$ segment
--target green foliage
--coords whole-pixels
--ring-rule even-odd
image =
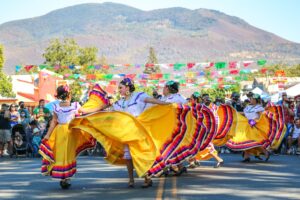
[[[50,66],[61,65],[59,66],[81,65],[81,66],[86,65],[91,65],[95,63],[97,59],[97,53],[98,49],[95,47],[90,47],[82,48],[76,43],[74,39],[67,38],[62,41],[61,43],[59,39],[57,39],[51,40],[50,45],[47,47],[43,56],[45,58],[45,62],[44,63]],[[67,68],[61,68],[56,72],[61,73],[73,73]]]
[[[3,48],[4,48],[3,45],[0,44],[0,71],[2,71],[4,63],[4,61]]]
[[[84,65],[90,65],[94,64],[97,59],[97,58],[96,54],[97,56],[98,49],[95,47],[88,47],[84,48],[80,48],[79,50],[79,54],[78,59],[79,57],[79,63],[81,66]]]
[[[13,93],[12,88],[12,81],[10,77],[9,77],[1,71],[0,72],[0,95],[3,97],[10,97],[14,98],[16,95]]]
[[[224,98],[230,96],[231,93],[236,92],[240,93],[240,85],[238,84],[234,84],[236,85],[232,85],[229,89],[219,88],[214,88],[216,89],[211,88],[205,89],[201,89],[201,92],[200,90],[201,95],[206,94],[210,94],[208,95],[212,98],[213,102],[217,97],[219,98],[226,99]]]
[[[268,69],[267,70],[266,74],[264,74],[259,71],[254,73],[248,74],[248,80],[254,80],[255,77],[264,77],[268,76],[272,77],[275,76],[276,71],[281,70],[282,70],[285,72],[285,76],[288,77],[299,77],[300,75],[300,64],[295,65],[291,66],[287,66],[284,64],[278,64],[274,65],[266,66],[264,68]]]
[[[143,92],[147,93],[150,97],[152,97],[153,89],[152,87],[147,87],[139,86],[135,85],[136,90],[135,91],[139,92]]]
[[[80,81],[74,81],[71,85],[70,83],[70,88],[72,92],[72,101],[74,101],[79,102],[83,93],[82,90],[82,88],[79,82]]]
[[[13,97],[17,96],[13,93],[12,88],[12,81],[10,77],[9,77],[2,71],[4,63],[3,47],[4,46],[0,45],[0,95],[3,97]]]
[[[158,64],[158,62],[155,51],[153,47],[150,47],[149,52],[148,60],[147,63],[150,64]],[[148,74],[159,73],[161,71],[159,66],[157,65],[153,65],[155,66],[146,66],[144,72],[142,73]]]

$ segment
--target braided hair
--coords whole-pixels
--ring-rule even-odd
[[[62,85],[58,87],[57,90],[56,98],[63,100],[67,100],[70,94],[70,90],[68,86],[66,85]]]

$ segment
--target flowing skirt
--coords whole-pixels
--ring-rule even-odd
[[[284,124],[283,111],[282,106],[271,106],[266,109],[264,113],[261,114],[260,119],[256,121],[256,125],[252,126],[248,123],[248,119],[236,112],[236,118],[232,131],[234,131],[234,135],[227,141],[226,146],[233,150],[238,151],[243,151],[247,150],[250,154],[257,155],[262,154],[262,148],[270,150],[274,150],[278,148],[284,136],[285,130],[286,128]]]
[[[41,170],[43,175],[49,175],[54,178],[61,179],[66,179],[72,177],[76,172],[76,158],[79,154],[81,152],[96,145],[96,141],[91,135],[83,133],[74,133],[70,132],[68,128],[69,124],[58,124],[54,129],[49,139],[42,141],[39,152],[42,156],[42,166]]]

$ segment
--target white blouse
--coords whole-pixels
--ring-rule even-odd
[[[79,108],[81,107],[79,103],[77,102],[72,102],[70,106],[62,107],[58,104],[60,103],[54,104],[54,114],[55,112],[57,116],[57,120],[59,124],[64,124],[68,123],[74,118],[76,113],[77,113]]]
[[[121,111],[129,113],[134,116],[136,117],[140,115],[144,110],[150,106],[152,105],[150,104],[145,103],[145,99],[149,97],[146,93],[142,92],[134,92],[128,100],[127,100],[124,98],[121,99],[113,104],[113,109],[116,111]]]
[[[162,97],[160,100],[165,102],[174,103],[179,103],[183,104],[187,103],[186,99],[181,95],[177,93],[175,94],[171,94],[167,96]]]
[[[258,105],[253,106],[255,105],[249,105],[244,109],[244,113],[247,119],[258,119],[259,117],[259,112],[263,112],[264,111],[264,107],[263,109],[262,105],[256,104]]]

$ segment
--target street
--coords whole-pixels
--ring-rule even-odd
[[[59,185],[59,181],[40,175],[41,158],[17,158],[19,159],[0,158],[0,199],[119,199],[210,199],[235,199],[239,200],[244,199],[300,199],[300,157],[295,155],[291,156],[283,155],[271,157],[268,163],[252,159],[251,163],[241,163],[242,158],[240,154],[220,154],[225,162],[224,166],[220,168],[213,168],[215,163],[213,160],[201,162],[201,166],[194,169],[188,169],[188,172],[179,177],[153,178],[153,187],[145,189],[140,187],[143,183],[143,178],[136,178],[135,188],[127,188],[127,172],[125,167],[121,166],[113,166],[106,163],[102,157],[80,156],[77,164],[78,170],[76,175],[72,180],[72,187],[68,190],[62,190]]]

